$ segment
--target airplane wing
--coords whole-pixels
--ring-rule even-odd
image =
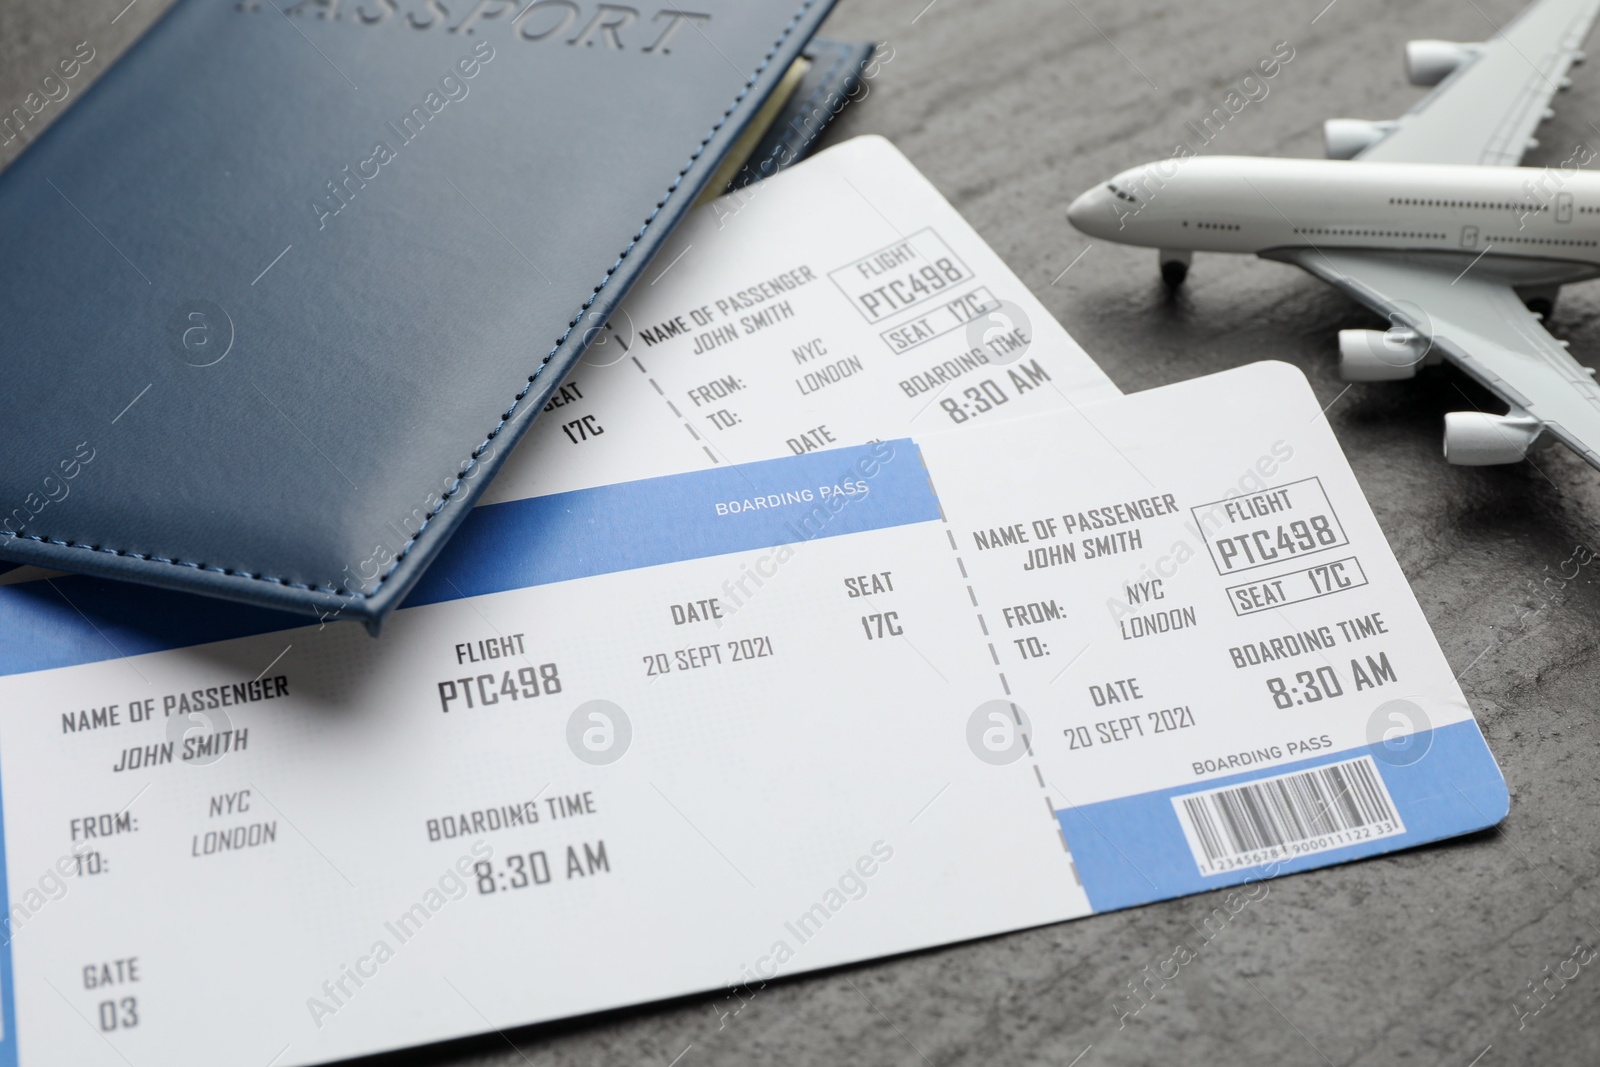
[[[1588,371],[1569,355],[1564,344],[1548,333],[1507,282],[1495,276],[1488,265],[1479,263],[1461,273],[1456,265],[1403,254],[1306,248],[1274,255],[1294,263],[1375,311],[1431,339],[1434,348],[1518,411],[1538,419],[1548,432],[1600,469],[1600,389]]]
[[[1470,164],[1514,166],[1519,163],[1557,90],[1564,86],[1569,68],[1583,58],[1580,48],[1600,10],[1600,0],[1538,0],[1502,29],[1495,29],[1485,16],[1485,29],[1491,31],[1477,51],[1397,122],[1393,131],[1353,158],[1365,161]]]

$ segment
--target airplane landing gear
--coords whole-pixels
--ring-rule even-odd
[[[1193,256],[1192,251],[1182,250],[1160,249],[1159,254],[1160,271],[1164,283],[1170,287],[1175,287],[1182,284],[1186,278]]]

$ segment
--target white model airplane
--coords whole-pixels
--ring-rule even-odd
[[[1341,375],[1352,382],[1412,378],[1419,365],[1448,358],[1510,405],[1508,415],[1456,411],[1446,416],[1444,454],[1451,463],[1477,465],[1517,462],[1546,433],[1600,468],[1600,386],[1541,325],[1562,284],[1600,277],[1600,175],[1581,171],[1598,153],[1581,145],[1559,166],[1536,169],[1518,167],[1555,93],[1564,87],[1600,7],[1600,0],[1538,0],[1488,42],[1411,41],[1404,52],[1411,82],[1438,87],[1395,122],[1330,119],[1324,131],[1330,161],[1213,156],[1163,160],[1128,170],[1079,197],[1068,209],[1068,221],[1090,237],[1159,249],[1161,272],[1170,285],[1181,284],[1195,251],[1249,253],[1298,265],[1391,320],[1389,331],[1340,330]]]

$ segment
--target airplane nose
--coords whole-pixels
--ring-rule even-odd
[[[1067,210],[1067,218],[1070,224],[1088,236],[1100,237],[1111,220],[1111,212],[1107,205],[1109,194],[1107,190],[1098,186],[1083,193],[1070,204]]]

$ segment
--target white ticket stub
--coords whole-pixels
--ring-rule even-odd
[[[1064,411],[479,506],[377,641],[359,630],[74,576],[0,586],[0,784],[7,939],[0,951],[1,1064],[306,1064],[695,992],[755,989],[775,977],[1342,862],[1490,826],[1506,812],[1507,791],[1460,691],[1303,377],[1282,363],[1263,365]]]

